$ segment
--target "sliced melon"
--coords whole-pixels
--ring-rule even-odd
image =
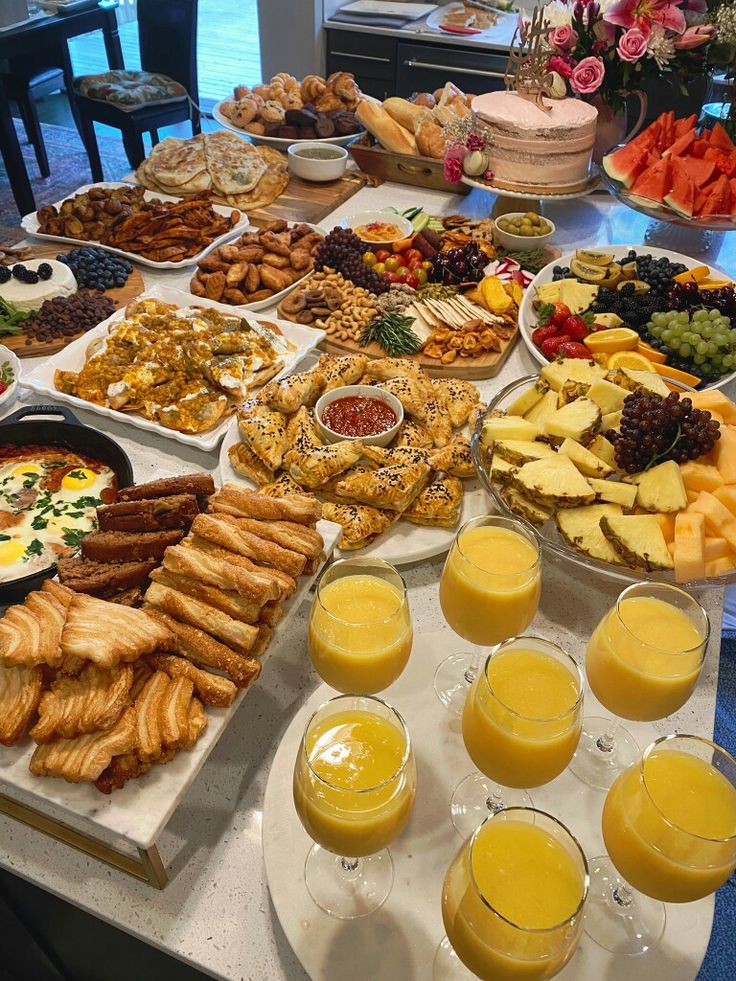
[[[731,549],[736,551],[736,516],[719,500],[712,494],[706,491],[701,491],[696,500],[688,505],[688,512],[704,514],[706,529],[710,536],[723,538],[728,542]]]
[[[703,514],[682,512],[675,516],[674,558],[675,576],[676,581],[682,583],[702,579],[705,575],[704,541],[705,537],[705,523]]]
[[[686,490],[698,492],[705,490],[712,492],[725,484],[717,467],[696,461],[689,461],[680,465],[683,482]]]

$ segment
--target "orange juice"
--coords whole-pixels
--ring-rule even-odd
[[[621,874],[635,889],[664,902],[689,902],[709,895],[728,879],[736,866],[736,790],[722,772],[703,759],[679,750],[656,750],[619,775],[608,793],[603,812],[603,834],[609,856]]]
[[[488,777],[507,787],[536,787],[551,781],[567,767],[578,744],[582,723],[580,707],[581,683],[575,667],[542,650],[522,649],[501,649],[488,659],[485,671],[480,673],[472,685],[463,711],[463,736],[466,748],[476,766]]]
[[[352,575],[334,580],[321,587],[312,607],[308,635],[309,651],[313,666],[322,679],[340,692],[371,693],[380,692],[398,678],[408,662],[412,644],[412,627],[408,605],[399,589],[391,583],[372,575]]]
[[[558,838],[543,826],[520,820],[497,821],[494,816],[479,829],[472,844],[463,846],[448,870],[443,887],[442,911],[448,938],[459,958],[477,977],[489,981],[539,981],[555,976],[569,960],[578,942],[582,917],[578,915],[585,892],[585,867]]]
[[[313,840],[331,852],[352,858],[370,855],[381,850],[400,834],[408,820],[414,803],[416,779],[413,755],[402,770],[402,764],[408,747],[404,732],[387,719],[364,710],[344,710],[325,717],[310,727],[294,772],[294,803],[303,825]]]
[[[532,620],[538,607],[541,583],[538,552],[529,541],[513,530],[488,524],[461,532],[446,561],[440,581],[440,602],[445,619],[454,631],[469,643],[487,647],[523,632]]]
[[[591,636],[586,653],[586,673],[590,686],[598,700],[612,713],[625,719],[647,721],[663,719],[683,706],[696,686],[702,666],[705,637],[687,614],[671,604],[657,598],[642,596],[622,599],[601,621]]]

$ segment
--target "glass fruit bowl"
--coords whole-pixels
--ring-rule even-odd
[[[478,418],[471,440],[471,453],[478,478],[499,512],[525,522],[547,552],[612,581],[626,583],[648,580],[675,583],[675,578],[673,570],[653,571],[616,564],[592,557],[574,548],[563,538],[553,517],[542,525],[535,525],[523,515],[511,508],[504,497],[504,485],[490,476],[490,455],[482,444],[481,436],[485,420],[496,414],[506,412],[511,404],[527,389],[533,386],[540,378],[540,374],[530,374],[513,381],[495,395],[482,415]],[[736,583],[736,569],[723,574],[678,584],[688,589],[721,588]],[[677,385],[683,394],[694,390],[685,385]]]

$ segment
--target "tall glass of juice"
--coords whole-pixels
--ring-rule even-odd
[[[588,682],[593,693],[614,718],[585,718],[581,740],[570,769],[583,781],[600,789],[607,789],[618,774],[639,756],[640,750],[632,735],[619,722],[620,718],[635,721],[654,721],[666,718],[685,704],[695,688],[701,673],[709,636],[709,623],[706,611],[687,592],[673,585],[653,582],[639,582],[623,590],[614,606],[604,616],[591,635],[587,648],[585,665]]]
[[[559,820],[540,810],[513,807],[489,816],[463,845],[446,872],[442,896],[442,912],[446,935],[435,956],[434,977],[438,981],[472,976],[489,981],[542,981],[558,974],[572,957],[582,933],[583,912],[588,890],[588,866],[579,842]],[[460,965],[472,973],[468,976]]]
[[[382,691],[401,675],[409,659],[412,645],[412,625],[406,588],[402,578],[393,566],[378,558],[361,557],[335,561],[325,570],[318,583],[311,610],[308,633],[308,644],[312,664],[322,680],[340,692],[374,694]]]
[[[490,813],[511,805],[531,805],[531,799],[523,788],[539,787],[555,779],[570,763],[578,743],[582,726],[584,681],[579,667],[572,657],[552,642],[533,636],[523,636],[502,642],[492,650],[468,692],[462,718],[462,730],[465,747],[478,770],[461,781],[453,795],[451,805],[452,822],[463,838],[471,833]]]
[[[615,780],[606,797],[601,825],[608,855],[591,861],[591,896],[586,931],[602,946],[619,954],[638,955],[657,945],[665,926],[665,903],[688,903],[711,894],[727,881],[736,867],[736,760],[730,753],[704,738],[688,735],[662,736],[649,746],[639,758]]]
[[[412,812],[416,791],[416,767],[408,730],[398,711],[374,696],[342,695],[329,700],[309,718],[294,768],[293,793],[295,808],[304,828],[315,843],[305,863],[306,888],[317,905],[332,916],[349,920],[370,914],[380,907],[389,895],[393,881],[393,862],[387,847],[404,830]]]
[[[454,632],[471,646],[471,651],[449,655],[440,665],[435,676],[434,687],[439,698],[452,714],[461,716],[468,689],[482,667],[481,649],[491,647],[508,638],[523,634],[537,612],[541,588],[541,554],[538,541],[529,527],[519,520],[494,515],[472,518],[458,530],[447,557],[440,580],[440,603],[444,617]]]

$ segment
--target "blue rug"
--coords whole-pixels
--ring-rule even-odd
[[[696,981],[725,981],[736,975],[736,877],[732,877],[716,894],[714,922],[709,946]],[[724,632],[722,637],[721,656],[717,696],[714,742],[736,755],[736,632]]]

